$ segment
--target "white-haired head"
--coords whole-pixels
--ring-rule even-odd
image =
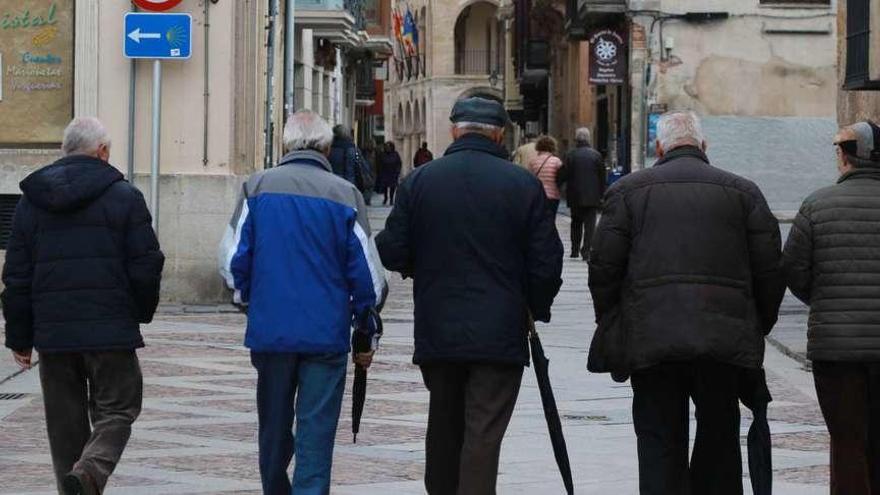
[[[467,134],[479,134],[489,138],[498,143],[502,143],[505,130],[505,128],[489,124],[477,122],[460,121],[453,124],[452,129],[453,140],[456,140]]]
[[[107,130],[99,120],[93,117],[77,117],[67,127],[64,132],[62,147],[62,152],[65,156],[76,155],[86,155],[106,159],[103,154],[109,155],[109,150],[111,143]]]
[[[683,112],[672,112],[665,114],[660,118],[657,128],[657,141],[658,151],[661,155],[683,146],[692,146],[705,149],[705,139],[699,117],[694,112],[688,111]]]
[[[585,127],[580,128],[576,129],[575,136],[575,141],[577,145],[586,146],[592,145],[591,137],[591,133],[590,129]]]
[[[286,151],[311,150],[327,153],[333,142],[333,132],[331,126],[321,117],[316,113],[310,110],[300,110],[289,117],[284,129],[283,138],[283,144]]]

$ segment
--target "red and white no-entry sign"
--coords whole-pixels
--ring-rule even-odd
[[[165,11],[175,7],[180,4],[183,0],[132,0],[139,7],[145,10],[157,12]]]

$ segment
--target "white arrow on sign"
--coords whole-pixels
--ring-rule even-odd
[[[141,33],[140,28],[136,29],[127,35],[127,36],[135,42],[139,44],[142,39],[161,39],[162,35],[159,33]]]

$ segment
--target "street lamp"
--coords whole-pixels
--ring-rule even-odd
[[[500,75],[497,69],[492,69],[488,77],[489,82],[492,87],[494,87],[498,84],[500,76]]]

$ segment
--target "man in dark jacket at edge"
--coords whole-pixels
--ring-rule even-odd
[[[641,494],[742,494],[742,478],[738,394],[739,380],[751,370],[761,370],[764,356],[764,337],[774,326],[785,288],[780,263],[780,236],[778,224],[758,187],[748,180],[712,167],[705,153],[706,146],[698,117],[691,112],[667,114],[660,119],[657,149],[660,160],[653,168],[627,176],[609,189],[591,253],[589,282],[599,325],[618,318],[619,330],[624,332],[633,392],[633,420],[637,437]],[[688,466],[689,397],[695,402],[698,426],[693,454]]]
[[[378,246],[384,266],[415,279],[415,363],[420,366],[430,397],[428,432],[426,442],[426,490],[433,495],[471,494],[494,495],[502,440],[513,411],[525,366],[529,361],[526,330],[529,313],[537,320],[549,322],[552,302],[561,285],[563,248],[540,183],[534,176],[507,161],[508,152],[501,146],[507,113],[499,103],[477,97],[458,101],[451,112],[453,142],[444,155],[413,172],[403,184],[384,231],[378,237]]]
[[[123,179],[123,175],[109,164],[110,144],[106,129],[94,118],[76,118],[65,130],[62,148],[65,157],[27,177],[21,184],[23,196],[16,209],[3,272],[3,310],[6,321],[6,346],[13,350],[16,361],[25,369],[32,365],[32,348],[40,353],[40,374],[51,454],[59,492],[66,494],[101,494],[131,435],[131,426],[140,413],[142,400],[142,376],[135,350],[144,345],[138,324],[150,322],[157,307],[164,257],[151,224],[151,217],[141,193]]]
[[[592,239],[595,229],[597,216],[606,185],[606,171],[602,155],[591,147],[591,134],[589,128],[578,128],[575,134],[576,147],[566,155],[559,177],[559,182],[566,184],[567,201],[571,212],[571,258],[581,257],[587,261],[590,252]]]
[[[810,306],[808,341],[808,356],[811,360],[818,399],[831,437],[831,494],[836,495],[870,495],[880,493],[880,304],[880,250],[877,239],[880,234],[880,128],[873,123],[862,122],[841,130],[835,138],[840,176],[837,184],[817,191],[805,200],[796,218],[784,250],[784,267],[788,285],[795,296]]]

